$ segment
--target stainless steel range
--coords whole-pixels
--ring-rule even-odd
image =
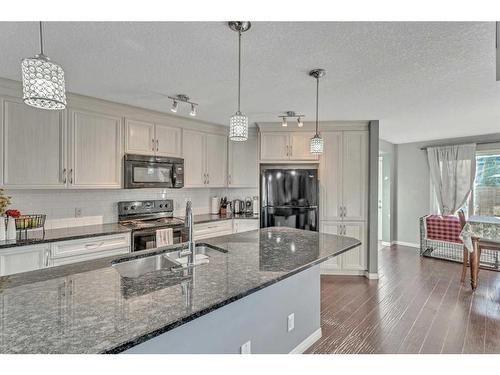
[[[173,244],[182,243],[182,229],[184,226],[184,221],[173,217],[173,200],[165,200],[131,201],[118,203],[118,218],[120,224],[129,228],[132,230],[132,251],[136,251],[156,248],[156,231],[165,228],[172,228],[173,232]]]

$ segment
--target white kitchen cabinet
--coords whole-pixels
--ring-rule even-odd
[[[320,161],[319,175],[320,179],[320,215],[322,220],[336,220],[367,221],[368,169],[368,131],[334,131],[322,133],[325,149]]]
[[[318,160],[318,156],[310,153],[310,141],[314,134],[313,132],[292,132],[290,135],[290,160],[309,160],[314,161]]]
[[[236,233],[240,233],[255,230],[260,228],[260,223],[258,219],[234,219],[233,222],[233,232]]]
[[[227,137],[222,135],[212,134],[188,130],[184,130],[182,140],[182,146],[185,170],[185,187],[222,187],[226,186],[227,180]]]
[[[363,243],[360,247],[350,250],[344,254],[326,262],[322,267],[322,272],[334,274],[351,274],[356,275],[363,274],[367,265],[367,228],[368,166],[368,131],[346,131],[328,131],[322,132],[325,148],[320,160],[319,177],[320,181],[320,215],[321,221],[320,230],[326,233],[344,235],[358,239]]]
[[[214,134],[208,134],[205,136],[206,142],[206,167],[207,181],[206,185],[209,187],[225,187],[227,182],[227,145],[228,139],[226,136]]]
[[[0,249],[0,276],[3,276],[18,273],[31,271],[43,268],[50,265],[50,251],[49,244],[42,244],[39,245],[15,247]]]
[[[366,247],[367,239],[366,222],[322,221],[320,225],[320,231],[324,233],[333,234],[344,236],[352,237],[361,241],[361,245],[329,260],[323,263],[321,267],[322,273],[327,274],[346,274],[357,275],[364,274],[367,264],[367,245]]]
[[[154,155],[156,149],[155,134],[155,127],[154,123],[129,119],[125,119],[125,152],[132,154]]]
[[[69,144],[70,156],[70,169],[68,175],[69,184],[71,188],[121,188],[122,143],[122,119],[115,116],[83,110],[70,109],[70,140]]]
[[[234,142],[229,140],[228,147],[228,186],[238,188],[257,188],[259,185],[259,170],[258,151],[257,136],[250,136],[246,142]]]
[[[129,253],[130,251],[130,233],[122,233],[118,234],[80,239],[67,241],[55,242],[51,244],[51,262],[54,266],[101,258],[104,257]]]
[[[339,255],[328,260],[322,263],[320,267],[322,273],[328,274],[333,273],[338,273],[341,271],[342,267],[341,259],[342,255]],[[328,221],[324,221],[320,223],[320,232],[329,234],[340,235],[342,232],[341,222]]]
[[[156,156],[181,157],[181,147],[182,129],[169,126],[164,124],[126,118],[125,121],[125,153],[148,155]]]
[[[193,236],[195,241],[200,241],[198,240],[204,239],[231,234],[233,233],[233,224],[232,220],[220,220],[222,221],[209,222],[207,223],[195,224],[193,228]]]
[[[319,168],[319,184],[320,216],[322,220],[342,220],[341,212],[342,196],[342,132],[338,131],[324,132],[322,134],[324,142],[324,152],[321,157]]]
[[[182,142],[183,144],[182,149],[184,161],[184,187],[205,187],[206,179],[205,148],[205,133],[188,130],[184,130]]]
[[[175,157],[180,157],[182,153],[181,150],[181,146],[182,130],[178,128],[156,123],[155,126],[156,152],[156,155],[160,156]]]
[[[314,134],[310,132],[300,132],[261,132],[260,137],[260,157],[261,161],[318,161],[318,156],[310,153],[310,139]]]
[[[26,105],[21,100],[16,98],[4,97],[1,104],[3,113],[1,135],[3,147],[2,155],[3,159],[2,183],[7,188],[65,188],[66,160],[66,124],[64,111],[49,111],[37,109]]]
[[[282,160],[284,161],[289,159],[289,134],[284,132],[274,133],[266,133],[260,133],[260,160],[278,161]]]
[[[367,214],[368,178],[368,131],[343,131],[342,160],[342,186],[343,220],[366,220]]]

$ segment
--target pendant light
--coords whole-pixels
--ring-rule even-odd
[[[53,62],[45,55],[43,49],[43,37],[42,22],[39,22],[40,52],[35,57],[22,59],[22,65],[23,101],[28,105],[38,108],[49,110],[63,110],[66,106],[66,101],[64,71],[61,66]]]
[[[318,118],[319,106],[319,79],[327,74],[324,69],[315,69],[311,71],[308,74],[316,79],[316,114],[315,135],[311,138],[310,143],[310,152],[313,154],[322,154],[324,149],[324,143],[322,138],[320,137],[318,128],[319,126]]]
[[[238,32],[238,109],[236,113],[230,118],[230,130],[229,137],[231,141],[246,141],[248,138],[248,117],[241,113],[240,108],[241,86],[241,34],[246,31],[250,29],[251,23],[247,21],[232,21],[228,23],[229,27],[234,31]]]

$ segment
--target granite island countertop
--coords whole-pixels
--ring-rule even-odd
[[[28,238],[17,240],[6,240],[0,241],[0,249],[20,246],[33,245],[45,243],[70,240],[77,239],[94,237],[131,232],[131,230],[117,223],[107,223],[109,224],[88,225],[54,229],[46,229],[44,235],[42,230],[34,230],[28,232]]]
[[[192,269],[191,274],[180,277],[178,273],[148,274],[137,279],[123,278],[112,264],[126,259],[163,252],[176,246],[155,250],[148,250],[122,256],[117,256],[8,276],[0,277],[0,353],[118,353],[255,292],[360,245],[359,241],[352,238],[288,228],[274,227],[207,239],[202,242],[223,249],[210,253],[209,263],[196,266]]]

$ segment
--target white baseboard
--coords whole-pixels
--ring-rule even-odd
[[[322,330],[323,329],[319,328],[309,336],[293,349],[288,353],[291,354],[302,354],[318,340],[322,337]]]
[[[420,245],[416,243],[405,242],[401,241],[393,241],[392,244],[404,246],[418,248],[420,248]]]
[[[320,274],[323,275],[335,275],[356,276],[364,276],[366,271],[362,270],[340,270],[332,268],[320,268]]]
[[[380,244],[384,246],[389,246],[392,244],[390,242],[382,241],[380,241]]]
[[[371,273],[367,271],[365,271],[364,276],[369,279],[374,280],[378,279],[379,278],[378,273]]]

